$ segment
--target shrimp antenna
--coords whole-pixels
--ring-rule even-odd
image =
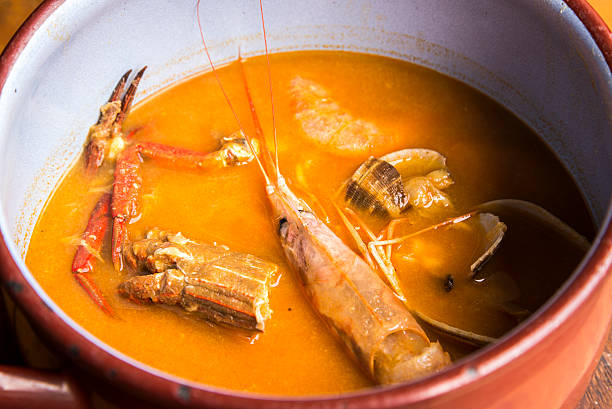
[[[216,80],[233,115],[241,132],[245,137],[251,151],[256,160],[268,186],[271,182],[256,151],[253,146],[251,139],[244,130],[244,129],[234,108],[223,86],[211,57],[204,37],[200,14],[200,4],[201,0],[197,0],[196,6],[196,10],[198,25],[203,46],[212,70]]]
[[[255,129],[255,133],[257,137],[263,142],[261,148],[261,154],[263,155],[265,164],[273,168],[276,168],[277,180],[279,174],[278,170],[278,166],[274,165],[272,156],[266,146],[264,137],[263,130],[259,121],[255,106],[252,97],[246,76],[244,65],[242,62],[242,58],[239,49],[238,61],[242,77],[245,93],[252,117],[252,121]]]
[[[267,40],[267,36],[265,26],[264,18],[263,5],[262,0],[259,0],[260,6],[260,10],[265,48],[265,52],[267,63],[268,80],[269,84],[269,88],[271,103],[272,117],[274,137],[275,164],[277,176],[277,180],[280,179],[279,163],[278,156],[277,129],[276,127],[274,102],[272,86],[271,69]]]

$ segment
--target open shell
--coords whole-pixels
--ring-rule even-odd
[[[346,183],[345,194],[345,200],[347,204],[357,210],[366,211],[372,215],[397,217],[410,206],[422,209],[426,209],[435,206],[451,207],[450,199],[442,191],[454,183],[446,165],[446,160],[444,156],[435,151],[427,149],[403,149],[377,158],[371,157],[363,163],[359,167]]]
[[[485,233],[485,250],[477,260],[470,266],[471,274],[471,278],[476,279],[478,274],[482,269],[486,263],[494,254],[501,244],[502,240],[507,229],[507,225],[500,221],[499,217],[491,213],[481,213],[477,215]]]
[[[491,213],[476,213],[472,217],[466,218],[457,223],[453,223],[449,228],[456,228],[470,220],[477,222],[482,231],[484,238],[480,255],[470,266],[470,277],[476,280],[477,274],[492,257],[500,246],[507,228],[505,224],[500,221],[499,217]],[[430,326],[437,332],[445,335],[462,342],[477,346],[484,346],[497,340],[497,338],[474,332],[463,329],[433,318],[421,311],[412,310],[413,315],[426,323]]]
[[[590,245],[587,239],[561,220],[540,206],[530,202],[516,199],[501,199],[484,203],[476,207],[477,210],[488,212],[492,212],[506,218],[520,219],[522,223],[536,225],[540,228],[547,230],[554,234],[567,245],[576,249],[577,251],[585,253],[589,249]]]
[[[409,199],[410,205],[417,208],[428,208],[432,206],[443,206],[447,207],[451,205],[450,199],[441,191],[453,184],[452,178],[446,166],[446,158],[438,152],[431,149],[411,148],[401,150],[384,155],[380,159],[387,162],[395,167],[402,177],[402,181]]]
[[[411,313],[417,318],[423,321],[432,327],[438,332],[444,334],[462,342],[477,346],[483,346],[496,341],[497,338],[479,334],[455,327],[441,321],[436,320],[418,311],[412,310]]]
[[[522,234],[532,234],[536,230],[544,232],[554,243],[554,248],[563,253],[575,253],[576,260],[587,252],[591,244],[585,238],[565,223],[540,206],[530,202],[512,199],[504,199],[484,203],[476,207],[475,211],[487,213],[479,213],[481,225],[485,228],[487,249],[472,266],[472,278],[478,281],[487,278],[481,276],[482,269],[498,248],[506,230],[506,225],[500,222],[498,216],[493,216],[492,212],[503,218],[505,222],[509,224],[509,229],[514,231],[521,226],[527,226]],[[437,332],[445,334],[455,339],[477,346],[481,346],[496,340],[495,338],[464,330],[434,319],[419,311],[413,311],[414,315],[434,328]],[[508,300],[497,307],[502,311],[515,318],[519,322],[523,320],[533,312]],[[555,257],[550,254],[546,257]],[[518,240],[522,240],[520,235]]]
[[[388,254],[380,251],[383,246],[399,244],[423,234],[430,233],[444,229],[470,229],[483,239],[478,251],[479,256],[471,265],[472,275],[483,267],[487,261],[491,259],[495,251],[499,248],[507,228],[496,215],[477,210],[472,212],[445,220],[439,223],[401,237],[386,240],[370,242],[368,246],[372,255],[380,267],[397,296],[402,300],[415,316],[430,325],[438,332],[445,334],[463,342],[478,346],[485,345],[496,340],[492,337],[462,329],[432,318],[425,313],[413,308],[403,291],[394,266],[391,263]],[[451,287],[446,291],[453,291]]]

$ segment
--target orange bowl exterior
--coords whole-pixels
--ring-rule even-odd
[[[151,372],[128,363],[85,338],[52,312],[27,281],[11,256],[4,240],[0,237],[0,265],[3,284],[9,293],[43,335],[60,352],[69,357],[84,374],[84,379],[96,390],[111,391],[119,401],[130,399],[131,405],[142,403],[143,407],[185,405],[192,407],[260,408],[293,407],[297,408],[322,407],[389,408],[394,407],[433,408],[573,408],[582,396],[608,334],[612,316],[612,276],[609,272],[612,261],[612,229],[606,224],[603,233],[586,263],[546,306],[530,320],[497,343],[476,353],[438,374],[407,385],[379,388],[331,397],[309,398],[289,398],[263,397],[215,390]],[[48,0],[43,3],[26,22],[6,48],[0,60],[0,88],[4,83],[14,62],[42,21],[62,4],[63,0]],[[566,0],[568,5],[584,23],[605,56],[608,66],[612,68],[612,33],[585,0]]]

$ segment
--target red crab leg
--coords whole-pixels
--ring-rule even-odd
[[[137,198],[142,181],[138,172],[143,156],[148,158],[166,162],[177,168],[203,170],[214,168],[220,168],[225,166],[225,159],[221,151],[205,153],[155,143],[143,142],[126,148],[118,157],[115,172],[115,181],[113,187],[113,194],[111,207],[113,220],[112,247],[112,259],[116,270],[121,271],[123,267],[122,249],[123,243],[127,242],[127,226],[131,218],[137,215]]]
[[[158,161],[162,161],[182,169],[204,170],[224,166],[224,159],[222,151],[217,151],[204,153],[183,148],[148,142],[143,142],[136,145],[140,153],[144,156]]]
[[[111,255],[115,269],[119,271],[123,269],[122,249],[123,243],[127,241],[127,224],[130,218],[136,215],[136,203],[138,192],[142,182],[138,172],[141,161],[138,145],[134,145],[124,150],[118,157],[115,169],[115,179],[113,187],[113,194],[111,208],[113,223]]]
[[[83,236],[83,243],[77,249],[72,265],[72,272],[75,279],[81,286],[92,300],[108,315],[115,316],[114,312],[89,274],[93,270],[94,252],[99,252],[110,225],[110,213],[111,197],[110,193],[105,193],[99,200],[91,214]]]

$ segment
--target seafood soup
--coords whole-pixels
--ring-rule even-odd
[[[579,263],[593,235],[593,227],[581,195],[567,171],[539,138],[516,117],[482,94],[457,81],[410,63],[371,55],[330,51],[271,54],[274,121],[265,57],[255,57],[217,69],[234,111],[229,108],[214,75],[209,72],[178,82],[136,105],[125,119],[137,81],[128,73],[102,108],[99,122],[91,129],[84,152],[49,199],[32,236],[25,262],[41,286],[70,317],[101,341],[136,360],[173,375],[225,389],[277,395],[313,395],[339,393],[387,383],[402,382],[437,371],[508,332],[550,298]]]

